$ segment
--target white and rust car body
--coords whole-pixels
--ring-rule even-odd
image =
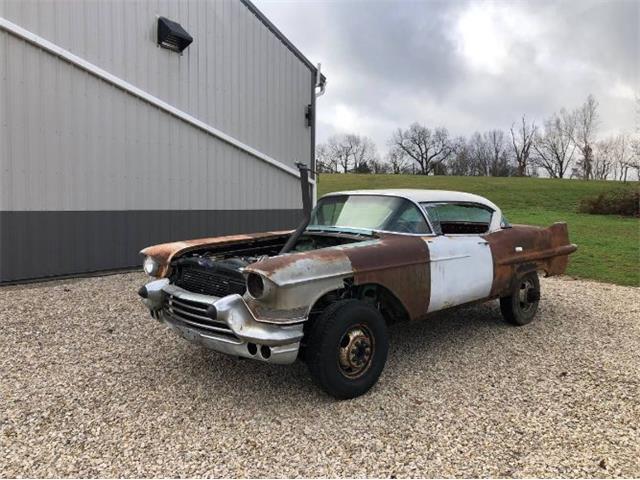
[[[157,245],[142,250],[149,264],[148,273],[158,278],[142,288],[140,293],[153,317],[166,323],[187,339],[223,353],[275,363],[292,363],[298,356],[306,322],[330,300],[351,295],[375,303],[387,319],[420,320],[434,312],[460,305],[498,298],[511,292],[515,280],[526,273],[540,271],[552,276],[564,273],[570,255],[577,247],[569,242],[566,223],[556,223],[547,228],[507,224],[499,207],[485,198],[468,193],[432,190],[363,190],[331,193],[318,202],[338,196],[379,196],[400,198],[414,205],[428,226],[426,231],[417,233],[351,228],[347,225],[337,231],[305,229],[298,243],[302,247],[283,254],[278,253],[292,232],[271,232],[210,238]],[[486,209],[489,220],[472,232],[443,234],[428,213],[428,205],[449,203]],[[244,280],[250,277],[262,283],[261,298],[255,298],[245,287]]]

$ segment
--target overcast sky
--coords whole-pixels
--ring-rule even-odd
[[[256,4],[277,27],[314,63],[320,62],[329,82],[326,94],[318,100],[318,143],[334,133],[353,132],[371,136],[382,152],[392,131],[416,121],[429,126],[446,126],[453,135],[465,135],[494,128],[506,129],[523,114],[538,121],[563,107],[574,108],[593,92],[600,104],[600,136],[623,130],[632,132],[638,123],[635,96],[639,94],[640,64],[640,1],[605,1],[525,2],[435,1],[255,0]]]

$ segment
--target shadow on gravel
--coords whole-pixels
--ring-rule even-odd
[[[291,365],[273,365],[251,360],[237,359],[188,344],[176,337],[176,346],[180,351],[177,364],[171,367],[181,369],[188,388],[210,388],[213,403],[220,400],[214,393],[224,391],[225,399],[241,404],[246,402],[279,405],[308,401],[310,396],[329,402],[334,401],[319,391],[313,384],[304,362],[298,361]],[[389,355],[383,376],[393,377],[411,372],[413,367],[423,367],[429,363],[455,360],[464,362],[467,343],[485,342],[487,338],[497,338],[514,328],[503,322],[496,301],[491,303],[458,309],[435,315],[423,321],[400,323],[389,327],[390,345]]]

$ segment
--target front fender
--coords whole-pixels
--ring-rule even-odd
[[[316,250],[282,255],[251,264],[244,269],[245,273],[256,273],[262,275],[276,286],[269,298],[257,300],[246,294],[245,300],[256,317],[264,321],[278,321],[301,322],[307,319],[312,306],[317,300],[328,292],[343,288],[345,278],[353,277],[353,270],[348,256],[345,252],[345,246],[338,246]],[[371,242],[360,242],[355,245],[358,245]]]
[[[273,257],[247,266],[244,271],[261,274],[277,286],[272,296],[264,300],[250,300],[252,310],[260,317],[282,317],[282,312],[290,312],[290,317],[305,320],[316,301],[329,292],[343,288],[345,278],[353,279],[353,285],[377,284],[383,286],[399,299],[411,318],[419,318],[425,314],[429,292],[428,248],[425,240],[419,236],[401,235],[385,235],[380,238],[316,250]]]

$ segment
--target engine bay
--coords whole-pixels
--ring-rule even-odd
[[[222,297],[234,293],[243,294],[245,290],[245,282],[242,269],[251,264],[279,255],[288,238],[288,234],[275,237],[251,240],[234,244],[192,251],[176,259],[172,263],[170,279],[172,283],[191,292]],[[298,239],[289,253],[305,252],[371,239],[370,235],[350,234],[335,232],[305,232]]]

